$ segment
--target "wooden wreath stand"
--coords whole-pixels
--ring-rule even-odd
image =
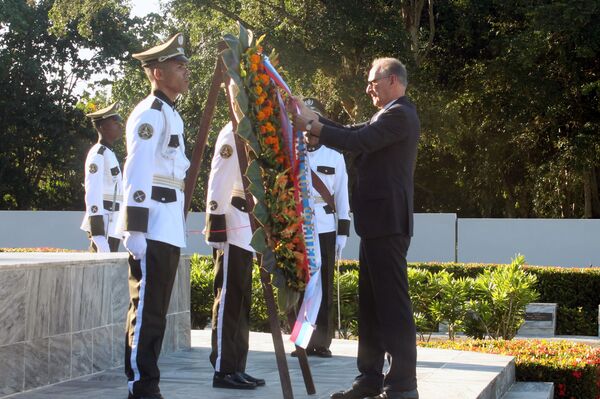
[[[219,53],[215,67],[206,105],[199,126],[190,167],[187,172],[185,184],[185,215],[189,210],[193,194],[198,176],[201,162],[217,100],[220,89],[223,84],[227,88],[230,80],[220,54],[226,47],[225,43],[221,42],[218,47]],[[257,259],[260,269],[260,276],[263,289],[281,384],[284,399],[293,399],[293,392],[279,323],[277,306],[274,299],[271,277],[264,265],[275,260],[273,252],[262,254],[256,253]],[[306,389],[309,396],[316,393],[306,353],[303,348],[296,346],[296,350]],[[247,147],[237,134],[234,134],[239,163],[240,171],[245,171],[248,165],[247,152]],[[254,200],[248,189],[249,183],[248,178],[242,173],[242,178],[245,195],[249,211],[254,209]],[[233,112],[228,90],[225,90],[230,116],[234,132],[237,130],[237,122]],[[287,314],[289,326],[293,328],[296,316],[293,310]],[[257,228],[257,222],[251,213],[249,212],[251,228],[253,233]]]

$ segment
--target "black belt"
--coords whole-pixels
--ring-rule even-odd
[[[103,202],[103,206],[105,210],[112,211],[113,201],[109,201],[105,200]],[[118,202],[115,202],[114,205],[114,211],[119,211],[120,205]]]

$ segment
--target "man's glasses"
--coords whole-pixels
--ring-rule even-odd
[[[372,87],[373,85],[373,84],[382,79],[390,77],[392,75],[385,75],[378,78],[375,78],[367,82],[367,86],[370,87],[368,86]]]

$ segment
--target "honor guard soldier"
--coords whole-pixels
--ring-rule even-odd
[[[212,346],[210,360],[214,368],[213,388],[252,389],[266,384],[264,380],[252,377],[245,372],[249,341],[249,330],[252,284],[253,250],[250,245],[252,233],[236,148],[232,124],[228,123],[220,132],[215,145],[207,191],[206,229],[205,236],[207,244],[213,247],[215,267],[214,290],[214,301],[212,321]]]
[[[97,253],[117,252],[121,235],[117,228],[117,221],[122,199],[122,176],[120,166],[112,147],[114,143],[123,136],[123,120],[117,110],[117,104],[113,103],[109,106],[87,115],[91,120],[98,134],[99,141],[88,152],[85,164],[85,194],[86,212],[80,228],[87,232],[91,241],[90,250]]]
[[[344,157],[340,152],[322,145],[307,146],[312,182],[312,195],[315,200],[315,207],[316,229],[318,233],[321,252],[321,267],[322,299],[316,322],[316,328],[306,349],[307,356],[331,357],[330,345],[334,334],[333,307],[333,286],[335,261],[341,257],[341,253],[346,244],[350,227],[350,213],[348,193],[348,177]],[[325,115],[325,107],[315,98],[305,98],[304,103],[319,115]]]
[[[189,82],[188,58],[184,54],[182,34],[177,34],[162,44],[132,56],[140,61],[151,84],[152,93],[139,103],[128,118],[126,128],[127,158],[124,169],[124,201],[120,221],[120,225],[124,233],[124,245],[130,253],[129,262],[129,280],[130,304],[127,319],[125,353],[125,372],[128,377],[129,399],[162,398],[159,387],[159,369],[157,364],[165,331],[167,311],[180,256],[180,249],[186,245],[186,234],[184,212],[184,178],[190,164],[185,154],[184,124],[174,104],[177,97],[188,90]]]

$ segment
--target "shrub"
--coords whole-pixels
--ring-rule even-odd
[[[509,266],[486,270],[474,280],[472,297],[468,305],[470,309],[469,325],[473,331],[465,330],[468,335],[481,338],[481,332],[485,330],[485,335],[495,338],[513,339],[524,320],[525,308],[527,304],[535,301],[539,296],[533,287],[537,284],[537,280],[535,276],[524,271],[522,267],[525,261],[523,255],[518,255]]]
[[[358,337],[358,270],[354,269],[350,269],[338,275],[337,270],[334,274],[334,324],[337,325],[338,315],[338,304],[337,285],[339,280],[340,289],[341,329],[338,329],[341,338]]]
[[[427,340],[429,340],[431,333],[437,330],[438,323],[429,310],[438,291],[436,286],[428,282],[433,279],[432,272],[418,268],[408,268],[408,279],[410,283],[410,288],[409,292],[413,308],[413,312],[415,319],[416,328],[421,340],[425,339],[425,334],[428,335]]]
[[[537,277],[537,282],[534,288],[539,294],[538,302],[558,303],[556,334],[561,335],[597,335],[598,327],[598,292],[600,292],[600,268],[571,268],[532,266],[523,266],[523,270]],[[408,266],[430,271],[434,273],[445,269],[456,277],[475,277],[487,270],[495,270],[506,265],[486,264],[430,263],[412,263]],[[347,265],[348,269],[353,266]]]
[[[433,320],[439,323],[443,321],[447,323],[448,327],[449,339],[454,340],[456,332],[460,331],[468,309],[467,304],[467,299],[473,283],[471,278],[454,278],[453,274],[443,270],[431,276],[429,283],[437,293],[434,298],[429,307]]]
[[[424,342],[419,342],[419,346],[490,353],[515,356],[516,377],[517,381],[538,382],[551,382],[555,383],[554,398],[559,399],[566,398],[593,399],[600,399],[600,348],[594,348],[588,345],[561,340],[525,340],[515,339],[510,341],[502,340],[475,340]]]
[[[191,256],[190,265],[191,291],[190,295],[191,317],[191,325],[193,329],[204,329],[212,316],[212,306],[214,301],[213,286],[214,277],[213,262],[211,257],[201,256],[195,254]]]
[[[557,334],[596,335],[598,330],[597,318],[598,306],[597,292],[600,292],[600,269],[590,269],[557,268],[522,266],[522,270],[537,277],[534,287],[540,294],[538,301],[558,303],[557,324]],[[418,331],[423,339],[424,335],[436,330],[437,324],[429,308],[437,293],[436,288],[427,282],[441,269],[452,274],[454,278],[475,278],[497,270],[510,271],[506,265],[480,264],[429,263],[410,264],[408,271],[411,297]],[[358,304],[358,261],[340,261],[341,303],[342,337],[357,336]],[[204,256],[200,257],[195,255],[192,265],[201,259],[205,260],[202,278],[192,276],[192,320],[204,320],[203,324],[197,321],[195,328],[201,328],[210,316],[213,301],[212,290],[212,258]],[[490,300],[477,302],[471,290],[469,308],[461,326],[468,335],[482,338],[488,334],[492,309]],[[251,314],[251,328],[256,331],[270,331],[258,271],[256,266],[253,273],[253,302]],[[337,286],[334,287],[335,319],[337,325]],[[279,315],[281,327],[287,330],[286,316]],[[499,332],[496,336],[510,336]],[[480,319],[489,320],[484,325]],[[335,285],[339,276],[335,273]],[[491,279],[489,274],[484,278]],[[491,331],[499,331],[496,327]]]

